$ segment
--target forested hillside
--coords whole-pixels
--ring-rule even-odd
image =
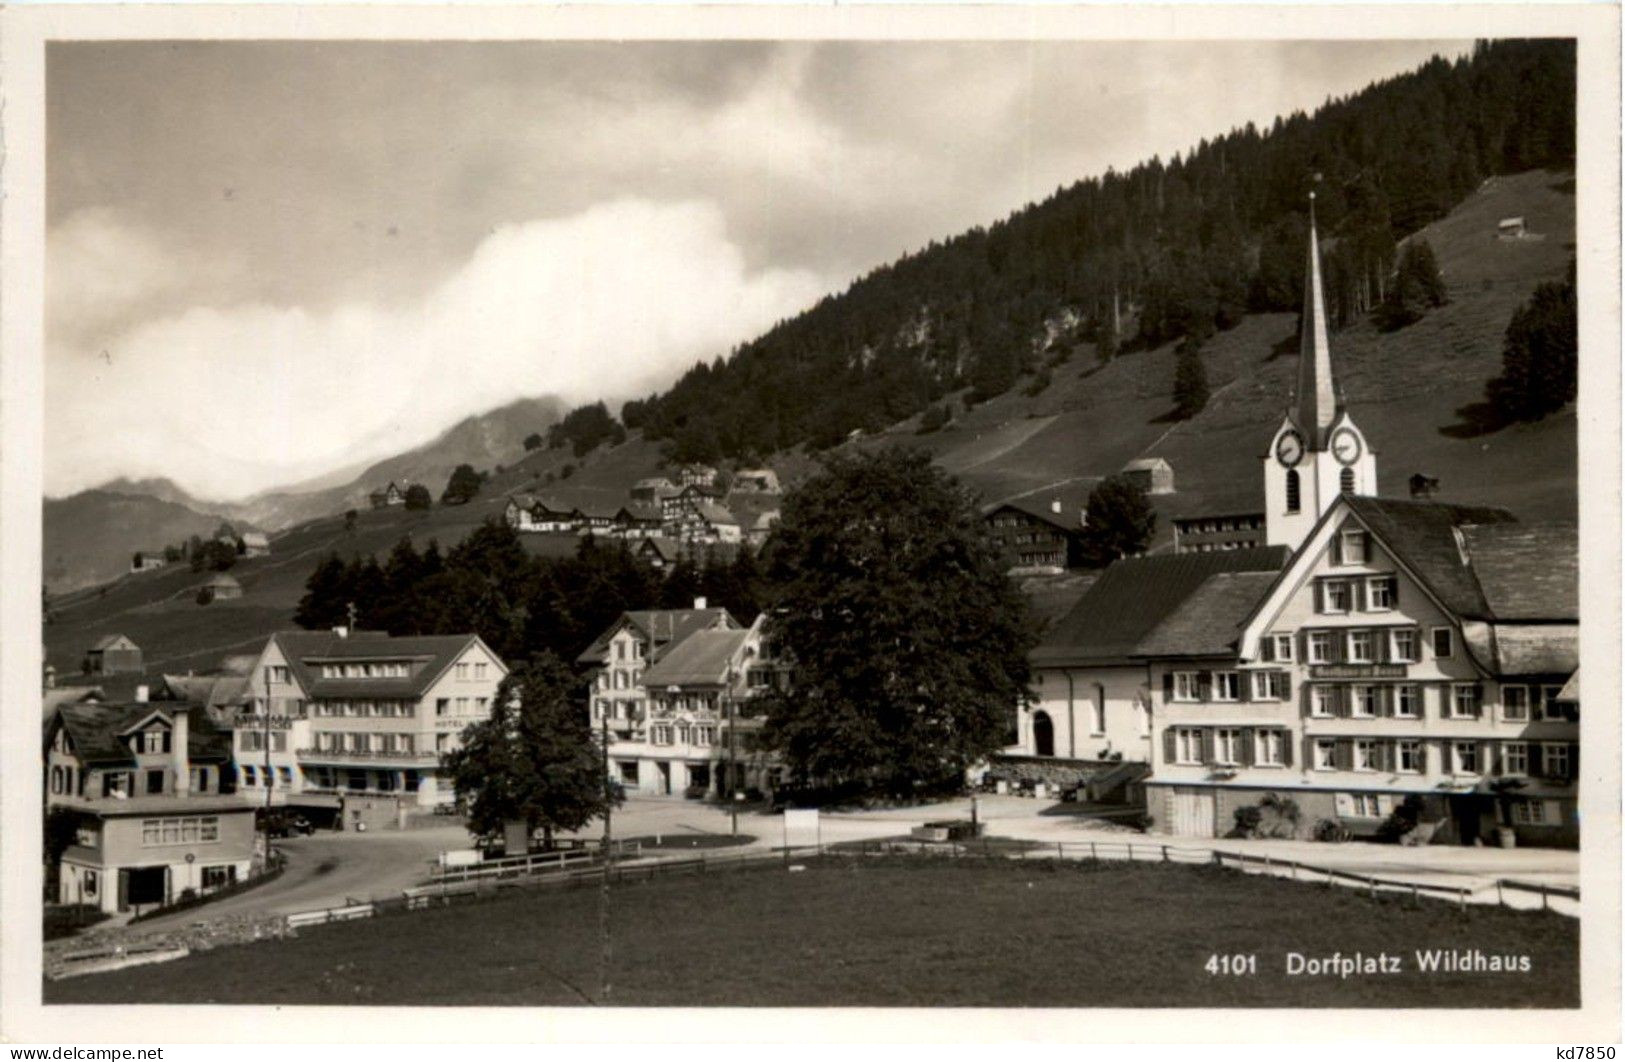
[[[665,393],[625,404],[624,426],[663,441],[676,459],[752,458],[805,444],[820,448],[911,416],[956,390],[974,404],[1009,390],[1028,373],[1041,388],[1047,366],[1080,352],[1103,358],[1185,337],[1198,343],[1251,313],[1298,309],[1309,190],[1316,191],[1334,326],[1360,319],[1385,296],[1400,239],[1448,213],[1488,176],[1568,164],[1574,155],[1575,49],[1572,41],[1480,42],[1471,56],[1453,63],[1438,59],[1415,71],[1260,130],[1250,125],[1179,155],[1079,182],[989,228],[977,228],[884,266],[717,362],[696,365]]]

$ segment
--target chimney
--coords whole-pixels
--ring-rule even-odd
[[[176,709],[171,718],[172,725],[170,758],[174,781],[173,794],[178,797],[188,796],[190,792],[189,727],[189,713],[185,705]]]
[[[707,598],[702,596],[694,598],[694,610],[705,610],[707,607]]]
[[[135,687],[135,701],[138,703],[148,703],[150,694],[149,686],[145,684],[140,684]]]
[[[345,625],[337,625],[333,627],[333,633],[341,639],[347,638],[349,634],[349,628]]]
[[[1062,512],[1062,503],[1060,499],[1056,498],[1051,501],[1050,506],[1051,512],[1056,515],[1060,515]]]

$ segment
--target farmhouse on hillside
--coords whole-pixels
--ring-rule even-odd
[[[1017,573],[1057,572],[1082,565],[1082,539],[1088,492],[1085,486],[1071,485],[1062,489],[1038,492],[1004,502],[985,510],[984,521],[989,532],[1004,554],[1010,570]]]
[[[110,634],[99,639],[86,651],[83,669],[86,674],[107,675],[126,673],[140,673],[143,669],[142,649],[124,634]]]

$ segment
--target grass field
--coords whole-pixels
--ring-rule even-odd
[[[1299,884],[1208,867],[905,859],[813,860],[799,873],[775,866],[622,885],[614,889],[610,1005],[685,1005],[1439,1007],[1571,1007],[1579,1005],[1578,923],[1556,915],[1368,898],[1348,890]],[[567,891],[517,892],[481,902],[308,930],[297,939],[222,949],[159,966],[45,984],[45,1003],[129,1003],[573,1005],[600,1001],[598,890],[588,886]],[[1402,973],[1351,977],[1286,975],[1287,954],[1386,953],[1401,957]],[[1528,973],[1418,973],[1414,952],[1432,947],[1529,957]],[[1256,955],[1254,974],[1212,974],[1205,968],[1213,956]]]

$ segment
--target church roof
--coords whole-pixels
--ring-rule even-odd
[[[1058,666],[1128,660],[1169,651],[1188,656],[1175,642],[1194,625],[1222,625],[1225,645],[1234,640],[1236,626],[1253,608],[1289,556],[1284,545],[1203,553],[1164,554],[1119,560],[1108,567],[1066,615],[1056,622],[1030,656],[1037,666]],[[1267,579],[1207,583],[1214,575],[1239,572],[1265,572]],[[1208,632],[1193,635],[1204,648],[1214,640]],[[1175,617],[1190,605],[1192,618]],[[1238,613],[1238,597],[1251,594]]]
[[[1337,419],[1341,405],[1332,370],[1318,240],[1311,192],[1308,258],[1305,277],[1305,291],[1301,316],[1299,373],[1291,418],[1312,450],[1325,450],[1331,428]]]

